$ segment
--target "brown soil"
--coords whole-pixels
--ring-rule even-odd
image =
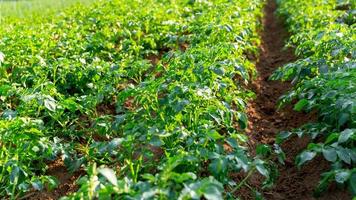
[[[40,192],[36,191],[28,193],[23,199],[30,200],[56,200],[64,196],[74,192],[78,189],[78,186],[75,184],[76,180],[84,173],[81,171],[77,172],[73,174],[69,173],[66,169],[65,165],[61,159],[57,159],[52,163],[49,164],[49,168],[47,174],[48,175],[56,177],[59,182],[59,186],[54,190],[50,191],[46,189],[45,190]]]
[[[275,11],[277,6],[274,0],[269,0],[265,8],[265,16],[263,20],[264,29],[261,34],[262,42],[260,49],[260,57],[256,65],[259,76],[250,87],[257,94],[256,99],[249,103],[248,108],[249,123],[248,132],[253,147],[260,143],[267,144],[273,144],[277,133],[283,130],[289,130],[299,127],[305,123],[312,122],[317,120],[317,113],[310,113],[308,114],[294,111],[291,105],[279,110],[276,109],[276,105],[280,96],[291,89],[292,85],[286,82],[272,81],[268,80],[275,69],[285,64],[296,60],[292,49],[284,49],[285,41],[288,35],[281,22],[275,15]],[[295,156],[305,148],[309,142],[308,138],[293,138],[282,145],[282,147],[287,156],[285,165],[279,167],[280,175],[274,188],[264,192],[265,198],[273,200],[293,200],[310,200],[314,199],[313,192],[319,181],[321,173],[325,172],[329,167],[328,163],[321,158],[317,158],[305,165],[301,169],[297,169],[294,163]],[[330,187],[328,192],[320,199],[337,200],[341,200],[352,199],[346,191],[338,190],[334,187]]]

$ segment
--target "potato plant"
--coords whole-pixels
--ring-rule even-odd
[[[296,47],[296,54],[300,57],[297,61],[283,66],[272,75],[272,79],[290,80],[295,84],[294,89],[282,97],[281,105],[291,102],[297,98],[298,102],[293,106],[296,111],[318,111],[319,118],[318,123],[310,124],[294,131],[281,133],[277,139],[279,143],[296,133],[298,136],[309,135],[313,140],[304,151],[300,153],[296,159],[296,164],[300,166],[314,158],[318,155],[322,155],[330,164],[330,171],[324,173],[316,192],[319,196],[333,181],[340,185],[347,185],[353,195],[356,195],[356,118],[356,55],[355,12],[356,6],[354,1],[341,0],[337,1],[311,0],[302,1],[292,0],[279,1],[279,14],[286,19],[286,24],[292,34],[289,44]]]
[[[219,0],[207,1],[185,0],[174,1],[166,0],[111,0],[97,2],[86,6],[82,5],[71,6],[63,11],[24,19],[4,18],[0,31],[0,108],[1,112],[0,131],[0,196],[16,199],[33,190],[53,189],[59,184],[55,177],[47,175],[48,163],[61,158],[70,172],[85,168],[86,174],[78,179],[79,190],[62,199],[223,199],[236,199],[240,188],[246,185],[259,196],[259,191],[247,185],[248,177],[257,172],[265,176],[264,187],[270,187],[275,178],[276,170],[268,158],[274,150],[262,145],[253,157],[247,150],[247,137],[243,132],[247,126],[246,103],[254,94],[246,89],[246,85],[255,73],[253,64],[246,55],[256,54],[260,42],[258,33],[264,0]],[[239,182],[231,177],[232,172],[244,174],[246,178]]]

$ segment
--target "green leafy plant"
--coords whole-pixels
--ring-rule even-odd
[[[85,174],[78,179],[79,190],[62,199],[200,199],[238,198],[238,191],[243,187],[247,187],[259,195],[257,189],[248,185],[248,179],[255,173],[261,173],[265,178],[264,187],[270,187],[276,176],[276,169],[269,159],[274,152],[266,147],[260,149],[260,154],[252,157],[247,148],[247,136],[243,133],[247,125],[246,102],[253,97],[253,93],[246,89],[246,85],[255,74],[254,65],[245,55],[258,53],[260,20],[264,1],[260,0],[245,1],[241,0],[187,1],[150,0],[144,1],[111,0],[96,2],[92,4],[71,6],[59,13],[51,12],[26,18],[6,17],[1,19],[4,25],[0,29],[1,70],[0,85],[0,107],[2,115],[0,122],[0,164],[2,173],[0,179],[0,196],[16,199],[32,189],[52,188],[57,182],[48,174],[47,163],[61,158],[70,172],[85,168]],[[241,182],[232,178],[231,173],[239,173],[246,176]]]
[[[356,195],[355,186],[356,182],[355,175],[356,153],[355,143],[356,113],[356,101],[355,40],[354,26],[352,19],[346,22],[339,20],[356,8],[355,4],[347,1],[307,1],[288,0],[279,2],[279,14],[285,18],[289,29],[292,35],[289,45],[296,46],[296,54],[301,58],[293,63],[288,64],[280,68],[272,75],[270,79],[291,80],[295,85],[293,89],[282,97],[280,102],[281,106],[296,100],[294,107],[295,111],[317,111],[319,118],[317,123],[305,125],[299,129],[288,132],[283,132],[277,137],[277,142],[281,143],[292,135],[308,136],[312,139],[307,148],[296,157],[296,165],[300,166],[313,159],[318,155],[322,155],[324,159],[330,162],[330,171],[324,173],[315,193],[320,196],[334,180],[338,185],[347,185],[353,195]]]

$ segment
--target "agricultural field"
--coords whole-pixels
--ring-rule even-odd
[[[356,7],[355,1],[339,0],[165,0],[34,0],[0,1],[0,199],[51,199],[72,200],[107,199],[177,199],[181,200],[196,199],[218,200],[223,199],[352,199],[356,196]]]
[[[45,1],[43,0],[0,0],[0,18],[5,18],[14,17],[16,18],[33,17],[33,15],[44,15],[45,13],[58,12],[66,8],[79,3],[81,4],[88,5],[91,3],[95,2],[95,0],[56,0],[58,1],[50,0]]]

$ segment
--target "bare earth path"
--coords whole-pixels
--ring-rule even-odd
[[[256,99],[250,102],[248,111],[249,119],[249,127],[248,132],[251,139],[255,143],[273,144],[275,136],[279,131],[288,130],[299,127],[308,122],[316,121],[317,117],[315,113],[308,114],[294,111],[291,106],[285,108],[281,110],[276,110],[276,105],[280,96],[291,88],[291,83],[267,80],[275,69],[285,64],[296,60],[292,49],[284,49],[285,42],[289,35],[284,28],[282,22],[275,16],[276,4],[273,0],[269,0],[265,10],[265,16],[263,20],[263,25],[264,29],[261,33],[262,41],[260,53],[260,57],[257,63],[258,78],[252,83],[251,88],[257,95]],[[330,167],[323,159],[318,158],[307,164],[299,170],[294,166],[294,158],[301,150],[307,146],[308,142],[308,138],[299,139],[293,138],[282,146],[287,156],[286,165],[279,168],[280,175],[276,185],[272,190],[264,192],[264,196],[268,199],[278,200],[287,199],[304,200],[315,199],[312,194],[314,189],[317,185],[320,178],[320,174]],[[328,193],[320,199],[337,200],[346,200],[351,198],[346,191],[336,190],[336,187],[331,187]]]

